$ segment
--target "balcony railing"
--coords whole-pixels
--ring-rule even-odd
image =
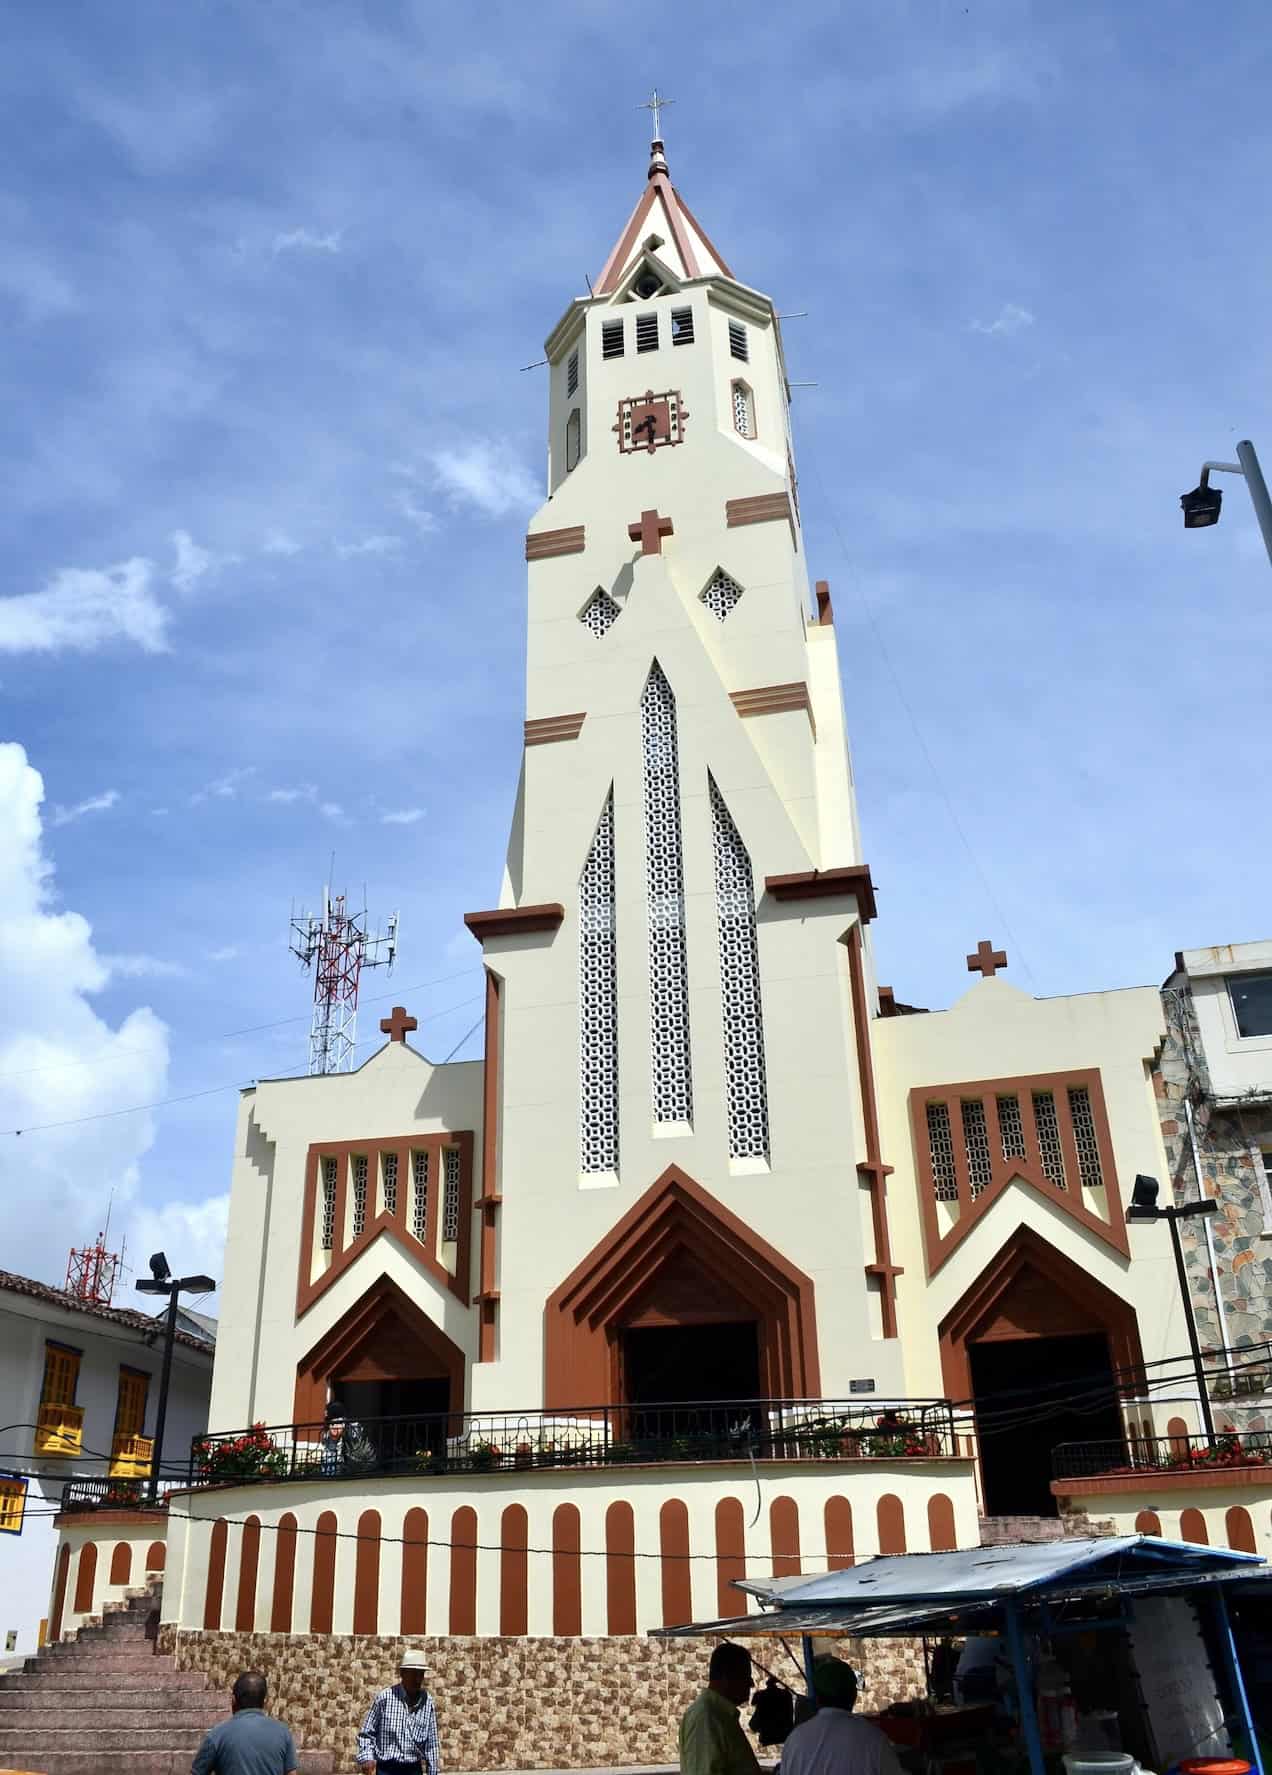
[[[153,1438],[117,1434],[113,1437],[111,1461],[107,1470],[111,1478],[141,1478],[149,1475],[153,1454]]]
[[[350,1420],[336,1437],[321,1423],[264,1426],[195,1438],[188,1477],[193,1485],[260,1480],[340,1479],[382,1475],[474,1474],[507,1470],[591,1468],[729,1460],[822,1460],[905,1459],[972,1454],[972,1424],[946,1400],[878,1402],[807,1400],[752,1400],[581,1407],[566,1411],[415,1415]]]
[[[1057,1444],[1053,1451],[1053,1473],[1056,1479],[1126,1475],[1141,1472],[1148,1474],[1182,1474],[1219,1469],[1272,1466],[1272,1431],[1224,1432],[1212,1438],[1182,1434],[1156,1438],[1137,1437]]]
[[[64,1514],[104,1509],[167,1508],[167,1493],[184,1486],[184,1479],[172,1478],[159,1481],[157,1499],[151,1502],[149,1480],[139,1479],[82,1478],[70,1481],[63,1488],[60,1507]]]
[[[81,1453],[84,1408],[62,1404],[43,1404],[38,1407],[36,1429],[34,1435],[34,1453],[38,1456],[76,1456]]]

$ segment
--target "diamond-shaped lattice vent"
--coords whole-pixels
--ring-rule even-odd
[[[598,588],[589,600],[580,614],[579,620],[598,638],[603,637],[621,613],[620,605],[602,589]]]
[[[651,1069],[654,1122],[686,1124],[692,1122],[692,1093],[683,870],[675,697],[660,665],[655,660],[641,698],[651,1015]]]
[[[726,573],[718,569],[700,595],[700,599],[720,622],[724,622],[740,600],[744,589]]]
[[[580,1113],[580,1172],[587,1175],[617,1171],[619,1143],[614,817],[612,788],[596,830],[579,883]]]
[[[753,877],[749,856],[713,778],[708,777],[713,824],[714,855],[730,1158],[769,1158],[769,1128]]]

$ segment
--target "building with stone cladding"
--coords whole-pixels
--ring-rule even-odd
[[[573,299],[548,337],[548,489],[526,532],[528,623],[524,750],[499,894],[464,917],[486,965],[484,1059],[436,1066],[410,1041],[414,1020],[395,1010],[384,1046],[354,1073],[261,1081],[240,1102],[210,1436],[169,1501],[163,1633],[179,1662],[224,1674],[249,1662],[270,1670],[306,1741],[347,1749],[348,1721],[411,1637],[430,1647],[452,1766],[590,1765],[666,1758],[669,1722],[699,1676],[702,1653],[643,1640],[649,1628],[739,1611],[738,1575],[822,1569],[882,1553],[976,1544],[983,1535],[1054,1532],[1059,1513],[1111,1516],[1096,1481],[1122,1466],[1178,1499],[1200,1423],[1168,1239],[1125,1214],[1136,1174],[1172,1177],[1168,1015],[1156,986],[1036,1000],[1002,978],[1008,958],[983,941],[968,955],[969,991],[947,1010],[914,1013],[874,978],[876,896],[859,829],[830,587],[808,580],[780,323],[772,300],[733,270],[673,186],[657,140],[641,197],[589,291]],[[1272,1542],[1272,1504],[1247,1469],[1227,1476],[1246,1500],[1200,1517],[1202,1532]],[[871,1650],[872,1705],[922,1684],[910,1648]],[[74,1554],[111,1533],[103,1514],[67,1512],[61,1532]],[[323,1429],[333,1401],[357,1427],[338,1440]],[[479,1688],[490,1719],[464,1719]],[[545,1685],[557,1711],[526,1705]]]

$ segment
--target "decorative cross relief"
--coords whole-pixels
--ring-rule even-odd
[[[417,1018],[408,1015],[403,1007],[395,1006],[390,1016],[381,1020],[379,1027],[391,1040],[405,1044],[406,1033],[415,1031],[418,1027]]]
[[[981,940],[976,951],[966,957],[968,972],[980,972],[986,978],[993,978],[997,970],[1006,968],[1008,964],[1006,952],[1002,950],[994,950],[990,942],[986,940]]]
[[[640,542],[642,555],[661,555],[661,546],[663,537],[675,534],[671,518],[662,516],[655,510],[644,510],[638,522],[629,523],[628,530],[629,539]]]

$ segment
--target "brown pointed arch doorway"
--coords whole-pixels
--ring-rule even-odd
[[[1119,1444],[1124,1436],[1118,1394],[1133,1390],[1143,1376],[1143,1360],[1135,1309],[1033,1231],[1019,1227],[939,1325],[945,1391],[955,1402],[970,1402],[975,1415],[985,1513],[989,1515],[1055,1516],[1058,1505],[1051,1491],[1056,1447],[1065,1443]]]

